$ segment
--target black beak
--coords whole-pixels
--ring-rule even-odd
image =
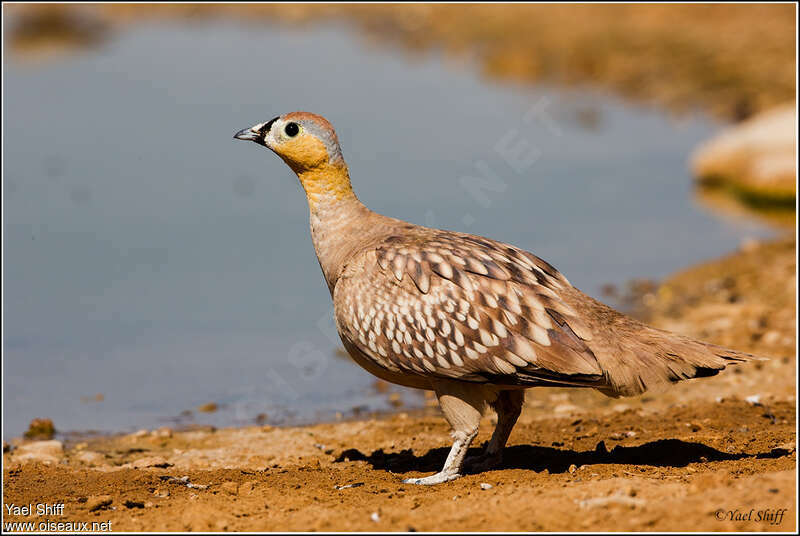
[[[248,127],[239,131],[233,136],[235,139],[244,140],[250,141],[261,142],[261,137],[258,131],[252,131],[252,127]]]
[[[265,123],[257,124],[251,127],[241,130],[234,135],[234,138],[242,140],[253,141],[261,145],[266,146],[265,140],[272,126],[280,117],[276,117]]]

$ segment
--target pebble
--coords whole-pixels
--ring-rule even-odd
[[[170,428],[165,426],[151,432],[151,436],[155,437],[164,438],[171,438],[173,435],[173,430]]]
[[[63,449],[63,445],[60,441],[54,440],[48,440],[46,441],[38,441],[21,445],[15,449],[14,453],[16,461],[39,461],[45,463],[57,463],[62,459],[64,454]]]
[[[772,345],[777,344],[781,337],[780,333],[774,330],[772,330],[765,333],[762,340],[765,344]]]
[[[129,437],[136,438],[140,438],[148,436],[149,434],[148,430],[144,429],[141,429],[136,432],[130,435],[132,436]]]
[[[158,489],[158,488],[153,491],[153,495],[156,497],[161,498],[165,498],[170,496],[170,492],[167,490]]]
[[[747,403],[752,405],[757,406],[761,405],[760,398],[761,400],[761,396],[757,394],[749,396],[744,399]]]
[[[577,467],[575,464],[571,464],[569,467],[568,471],[571,473],[575,473],[577,471]]]
[[[100,453],[92,451],[81,451],[75,458],[77,461],[91,465],[105,465],[105,456]]]
[[[112,504],[113,500],[109,495],[98,495],[88,497],[86,504],[87,508],[91,511],[95,511],[106,508]]]
[[[488,490],[493,488],[493,486],[491,484],[483,482],[484,483],[480,483],[480,488],[483,490]]]
[[[373,512],[370,517],[371,520],[376,523],[380,521],[380,516],[378,512]]]
[[[353,483],[344,485],[338,485],[334,486],[334,489],[340,490],[358,487],[362,486],[365,484],[362,482],[355,482],[357,483]]]

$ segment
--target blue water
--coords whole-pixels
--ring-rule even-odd
[[[324,26],[304,30],[216,23],[201,25],[159,24],[130,26],[100,47],[33,64],[5,51],[3,112],[4,336],[3,414],[4,438],[20,434],[33,417],[51,417],[59,430],[117,431],[156,426],[212,400],[221,411],[187,418],[217,425],[246,424],[263,412],[274,422],[313,420],[360,407],[388,408],[386,398],[372,389],[373,377],[334,353],[339,344],[333,328],[329,296],[309,239],[306,202],[292,172],[268,150],[233,140],[233,132],[287,111],[302,109],[323,114],[336,126],[358,196],[374,210],[413,222],[486,235],[531,250],[559,268],[574,285],[597,297],[602,283],[620,284],[634,277],[655,278],[735,248],[743,238],[770,232],[752,223],[723,220],[693,204],[686,161],[690,150],[719,127],[701,115],[676,120],[658,109],[638,106],[598,92],[504,85],[482,79],[470,67],[454,68],[435,52],[411,62],[401,51],[371,49],[345,26]],[[577,119],[588,110],[596,120],[589,125]],[[483,187],[469,186],[483,173]],[[104,401],[86,401],[101,392]],[[408,405],[419,400],[404,393]]]

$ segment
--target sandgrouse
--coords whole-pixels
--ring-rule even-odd
[[[360,366],[388,382],[435,392],[443,413],[452,428],[453,444],[440,473],[403,482],[418,484],[437,484],[461,477],[467,450],[477,431],[483,411],[489,405],[498,413],[497,425],[483,455],[465,460],[472,470],[482,470],[496,464],[522,408],[524,389],[537,386],[594,388],[612,397],[635,395],[670,382],[713,375],[730,364],[757,359],[753,356],[649,327],[610,308],[579,291],[551,265],[536,256],[511,245],[479,236],[418,226],[372,212],[355,196],[335,131],[325,118],[308,112],[292,112],[239,131],[234,138],[253,141],[274,151],[297,174],[308,200],[312,241],[334,304],[336,326],[347,351]]]

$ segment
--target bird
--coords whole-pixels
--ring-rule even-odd
[[[237,132],[233,138],[255,142],[277,154],[296,174],[307,198],[312,242],[333,302],[335,324],[345,349],[356,363],[380,379],[398,385],[435,392],[442,414],[451,427],[452,446],[441,470],[429,476],[405,479],[403,483],[433,485],[455,480],[465,473],[486,471],[502,462],[502,452],[523,407],[525,389],[537,387],[593,388],[610,397],[632,396],[682,380],[712,376],[729,365],[762,358],[648,326],[613,309],[578,290],[556,268],[536,255],[509,244],[475,235],[420,226],[373,212],[356,197],[337,136],[330,122],[320,115],[300,111],[287,113]],[[490,407],[498,414],[494,432],[479,456],[465,456],[478,431],[481,418]]]

